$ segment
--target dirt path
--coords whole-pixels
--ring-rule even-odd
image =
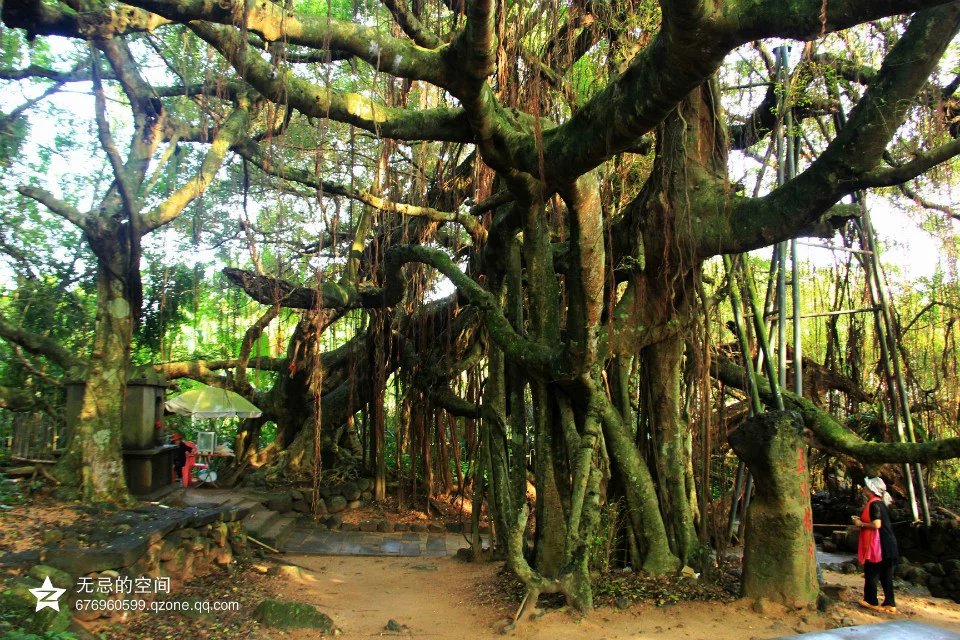
[[[439,560],[345,557],[285,556],[286,561],[307,569],[300,579],[275,577],[269,587],[280,598],[312,603],[332,617],[347,639],[387,636],[448,639],[503,638],[499,631],[510,612],[507,606],[494,604],[498,564],[475,565],[452,559]],[[890,620],[857,608],[861,577],[827,572],[827,582],[850,587],[842,604],[827,614],[788,611],[776,606],[759,607],[742,601],[726,604],[692,602],[662,607],[642,603],[623,610],[601,608],[583,620],[562,611],[552,611],[522,626],[510,636],[521,640],[550,639],[632,640],[638,638],[682,638],[686,640],[734,640],[763,639],[835,627],[841,620],[844,626]],[[960,632],[960,605],[944,600],[900,594],[902,618],[932,624]],[[284,638],[304,639],[315,637],[307,632],[283,633]],[[403,626],[400,632],[389,632],[384,629],[391,619]]]

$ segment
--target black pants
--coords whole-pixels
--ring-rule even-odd
[[[871,605],[878,605],[877,588],[877,581],[881,583],[884,594],[883,606],[896,606],[893,587],[893,577],[897,559],[886,559],[878,563],[864,562],[865,581],[864,588],[864,600]]]

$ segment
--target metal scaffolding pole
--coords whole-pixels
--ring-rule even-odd
[[[777,254],[778,246],[774,245],[767,278],[767,285],[764,300],[764,319],[767,335],[772,335],[775,325],[776,311],[775,288],[777,268]],[[761,351],[757,357],[757,368],[761,367],[764,355]]]
[[[787,242],[779,244],[778,257],[778,270],[776,288],[776,303],[777,315],[776,319],[777,337],[777,361],[778,381],[781,387],[787,387],[787,354],[786,350],[787,338],[786,330],[787,326],[786,317],[786,280],[785,276],[786,268]]]

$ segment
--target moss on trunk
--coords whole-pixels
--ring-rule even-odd
[[[681,418],[680,364],[684,342],[678,336],[646,347],[642,352],[642,365],[643,381],[648,390],[649,405],[647,410],[651,428],[656,434],[659,489],[668,528],[674,543],[674,552],[685,564],[693,553],[697,538],[687,488],[687,472],[689,457],[687,445],[688,426]]]

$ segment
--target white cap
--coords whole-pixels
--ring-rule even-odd
[[[865,480],[865,487],[879,497],[883,497],[886,490],[886,486],[883,480],[878,477],[867,477]]]

